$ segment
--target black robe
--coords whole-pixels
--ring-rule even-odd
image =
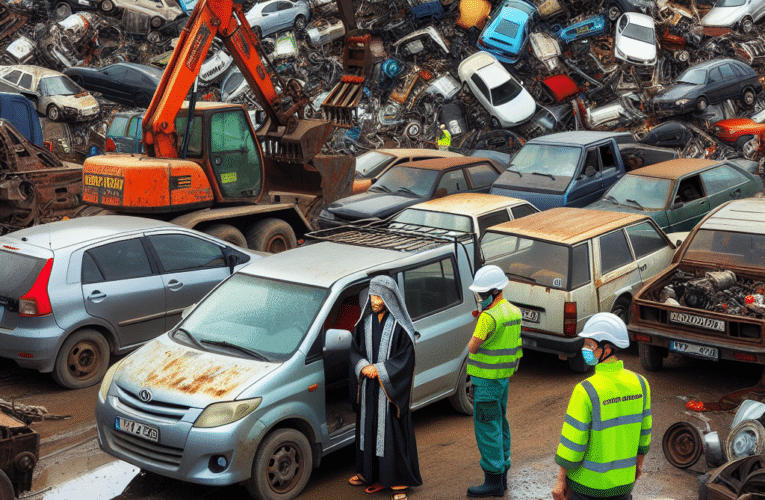
[[[412,339],[387,311],[381,324],[378,319],[378,315],[374,313],[361,319],[355,328],[350,353],[350,383],[351,399],[357,412],[356,431],[356,457],[355,472],[360,475],[370,484],[378,483],[385,487],[396,486],[417,486],[422,484],[419,468],[416,444],[410,408],[410,402],[415,366],[415,351]],[[359,370],[368,364],[374,364],[381,376],[371,380],[362,375]],[[380,395],[383,387],[384,404],[387,409],[382,420],[384,436],[378,442],[378,431],[380,427]],[[389,321],[394,325],[385,346],[381,346],[385,323]],[[372,352],[368,354],[365,325],[371,325]]]

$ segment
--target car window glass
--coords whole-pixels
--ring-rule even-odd
[[[83,284],[103,282],[104,278],[101,272],[90,254],[86,252],[83,256],[83,259],[81,273],[81,279]]]
[[[492,226],[506,222],[510,220],[510,216],[506,208],[503,208],[499,210],[490,214],[485,215],[478,218],[479,233],[479,237],[485,233],[486,229]]]
[[[633,260],[624,232],[621,229],[607,234],[600,237],[600,247],[601,269],[602,274],[605,274],[627,264]]]
[[[719,68],[713,68],[709,73],[708,83],[713,83],[718,82],[722,80],[722,77]]]
[[[107,133],[107,137],[121,137],[125,134],[128,121],[128,117],[120,115],[115,115],[112,120],[108,128]]]
[[[457,170],[445,173],[437,186],[435,196],[439,197],[448,195],[463,191],[467,188],[463,172],[460,168],[459,170]]]
[[[482,188],[490,185],[498,178],[499,174],[489,165],[483,164],[467,168],[467,171],[471,179],[474,189]]]
[[[648,221],[643,223],[626,228],[634,253],[638,259],[642,258],[652,253],[667,247],[668,243]]]
[[[721,166],[703,172],[700,174],[704,184],[707,194],[710,195],[725,191],[743,183],[748,179],[743,174],[728,166]]]
[[[190,236],[177,234],[170,234],[166,235],[153,235],[148,238],[156,251],[163,269],[168,272],[185,271],[200,269],[221,267],[225,266],[225,259],[221,248],[210,242]]]
[[[679,184],[674,201],[675,203],[679,202],[686,203],[692,202],[701,198],[704,196],[702,188],[701,188],[699,175],[694,175],[682,180]]]
[[[404,290],[406,307],[413,320],[418,319],[461,302],[458,290],[458,282],[455,276],[452,260],[448,258],[425,265],[418,268],[408,270],[404,272]]]
[[[261,12],[265,14],[266,13],[272,13],[276,12],[277,7],[277,3],[275,1],[274,3],[267,5],[263,8]]]
[[[219,178],[221,188],[225,196],[251,196],[260,192],[261,188],[261,174],[260,161],[257,148],[245,112],[236,111],[217,113],[212,117],[211,130],[211,151],[213,167],[215,172]]]
[[[588,151],[585,160],[582,173],[588,177],[594,176],[600,170],[599,153],[598,148],[593,148]]]
[[[483,95],[487,99],[489,99],[489,93],[487,85],[483,81],[477,74],[472,74],[471,79],[478,89]]]
[[[23,73],[19,81],[19,86],[23,88],[23,89],[30,90],[32,89],[32,75],[27,73]]]
[[[528,204],[524,204],[512,208],[511,211],[514,219],[518,219],[537,212],[537,210],[532,206]]]
[[[746,74],[742,68],[737,65],[729,65],[737,76],[746,76]]]
[[[132,117],[130,123],[128,131],[128,135],[131,137],[139,137],[141,129],[140,127],[141,121],[140,117]]]
[[[278,2],[278,10],[286,10],[291,8],[294,6],[289,2]]]
[[[615,169],[616,167],[615,158],[613,152],[613,148],[611,144],[607,144],[599,147],[602,165],[602,168],[604,172],[610,169]]]
[[[735,78],[735,75],[732,69],[730,64],[724,64],[719,67],[723,78],[727,80],[728,79]]]
[[[4,80],[14,84],[17,84],[19,79],[21,75],[21,71],[17,70],[14,70],[2,76]]]
[[[627,25],[628,22],[626,17],[624,16],[623,15],[619,21],[619,30],[623,30]]]
[[[106,71],[110,79],[114,80],[116,79],[121,80],[126,83],[132,83],[132,78],[129,78],[128,70],[124,67],[115,65],[110,67]]]
[[[152,274],[148,258],[140,239],[136,238],[108,244],[88,250],[87,252],[103,275],[104,281],[111,281],[129,279],[147,276]]]
[[[590,265],[589,248],[586,242],[573,248],[572,255],[571,284],[569,289],[572,290],[590,282],[591,281],[590,272]]]

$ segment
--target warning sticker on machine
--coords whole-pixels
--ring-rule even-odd
[[[223,183],[232,183],[237,181],[237,173],[235,172],[231,172],[229,173],[221,173],[220,175],[222,184]]]
[[[84,194],[84,198],[88,201],[96,201],[97,203],[116,204],[121,204],[124,188],[124,177],[99,174],[86,174],[83,176]],[[97,201],[92,199],[92,195],[97,193]]]

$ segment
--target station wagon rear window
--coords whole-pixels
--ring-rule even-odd
[[[569,290],[580,286],[589,280],[589,253],[586,245],[580,245],[575,252],[569,246],[507,234],[488,232],[481,242],[481,247],[486,263],[497,265],[512,279],[529,282],[546,287]],[[575,277],[570,279],[570,271],[575,271]],[[575,257],[575,266],[570,265]]]
[[[47,260],[43,259],[8,251],[0,250],[0,296],[7,298],[17,299],[27,292],[31,288],[45,264]]]
[[[723,269],[735,266],[761,268],[765,267],[765,235],[759,234],[702,229],[697,232],[683,256],[683,260],[691,260],[720,265]]]

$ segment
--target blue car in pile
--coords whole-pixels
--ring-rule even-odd
[[[491,22],[485,26],[478,40],[478,48],[490,53],[503,63],[512,64],[518,61],[521,53],[525,48],[535,20],[536,6],[523,0],[506,0],[500,7],[498,12],[493,13]]]

